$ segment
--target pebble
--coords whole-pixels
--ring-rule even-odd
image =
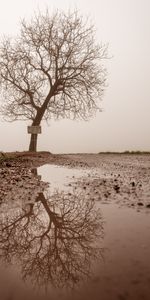
[[[114,185],[114,187],[113,187],[116,192],[119,193],[120,187],[119,185]]]
[[[146,208],[150,208],[150,203],[146,205]]]
[[[137,205],[139,206],[143,206],[145,205],[141,202],[138,202]]]

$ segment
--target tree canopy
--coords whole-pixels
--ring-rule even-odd
[[[31,120],[33,126],[39,125],[42,120],[47,120],[53,118],[87,119],[100,108],[100,100],[102,99],[106,78],[106,71],[101,61],[107,57],[107,46],[95,42],[95,28],[76,11],[67,13],[57,11],[51,15],[48,10],[44,13],[35,14],[30,21],[22,20],[20,33],[16,38],[5,37],[0,44],[0,72],[1,94],[2,104],[0,110],[4,117],[12,121],[17,119],[26,120]]]

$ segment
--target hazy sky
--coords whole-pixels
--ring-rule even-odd
[[[109,42],[109,55],[114,57],[106,62],[108,73],[108,87],[103,98],[101,105],[103,109],[103,113],[99,113],[89,122],[80,122],[65,120],[55,122],[50,120],[49,128],[46,124],[43,124],[42,133],[38,140],[38,150],[47,150],[58,153],[63,152],[88,152],[111,151],[138,150],[150,150],[150,0],[53,0],[0,0],[0,35],[7,34],[15,34],[19,29],[19,21],[24,17],[30,17],[38,9],[43,9],[47,6],[52,10],[59,8],[66,10],[69,8],[77,8],[84,15],[90,14],[97,29],[97,40],[105,43]],[[0,150],[6,151],[19,150],[27,150],[29,141],[25,122],[20,122],[8,123],[0,121]]]

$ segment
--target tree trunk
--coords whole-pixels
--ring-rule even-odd
[[[34,120],[32,124],[32,126],[39,126],[42,120],[44,114],[47,108],[47,106],[51,97],[53,96],[53,89],[49,92],[48,96],[47,96],[45,101],[41,107],[42,108],[39,108],[36,115]],[[34,152],[36,152],[37,148],[37,138],[38,134],[31,134],[29,149],[29,151]]]
[[[30,143],[29,147],[29,151],[34,152],[36,152],[37,148],[37,134],[31,134]]]

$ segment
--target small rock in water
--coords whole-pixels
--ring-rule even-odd
[[[146,208],[150,208],[150,203],[146,205]]]
[[[142,206],[145,205],[141,202],[138,202],[137,204],[138,206]]]

